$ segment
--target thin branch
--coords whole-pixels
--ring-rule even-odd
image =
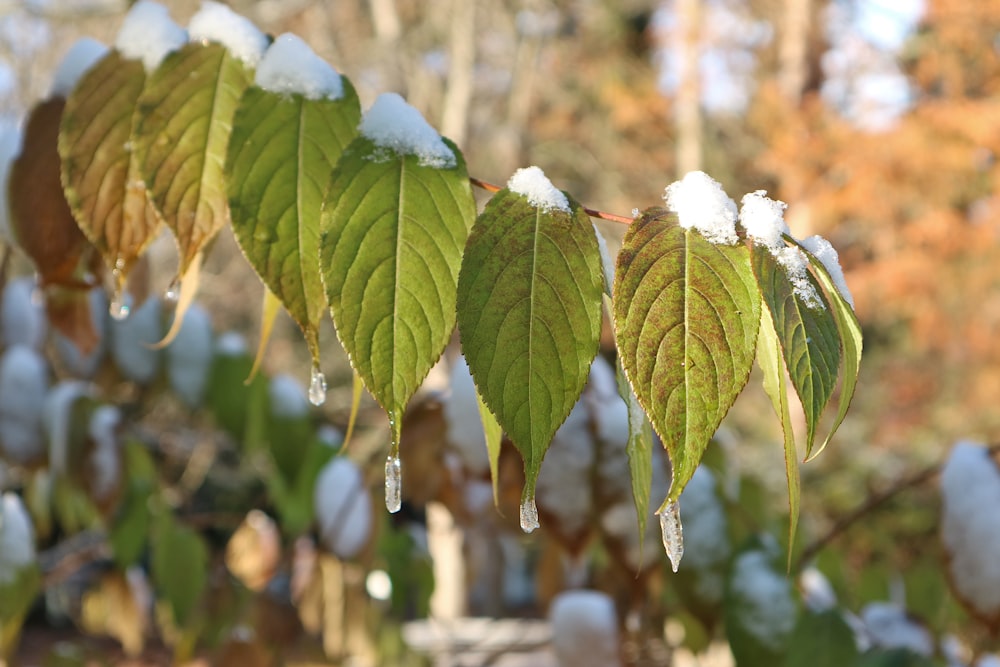
[[[798,570],[808,563],[823,549],[838,538],[854,524],[875,511],[881,506],[901,492],[921,485],[937,476],[945,465],[945,461],[940,461],[898,482],[888,489],[878,494],[870,496],[854,510],[838,519],[830,529],[824,535],[805,547],[798,561]],[[991,457],[1000,451],[1000,443],[988,446],[987,451]]]
[[[633,218],[589,208],[583,207],[584,212],[591,217],[627,225],[633,223]],[[488,192],[495,193],[500,191],[502,187],[497,185],[474,177],[470,177],[470,181],[472,185]]]

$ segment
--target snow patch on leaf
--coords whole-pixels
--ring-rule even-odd
[[[181,47],[188,39],[187,32],[171,20],[167,7],[149,0],[139,0],[126,15],[115,41],[115,48],[126,58],[142,61],[147,73],[153,72],[167,55]]]
[[[43,407],[48,387],[48,368],[45,360],[39,353],[29,347],[18,345],[7,349],[0,359],[0,447],[7,458],[14,462],[26,463],[38,457],[44,449],[44,442],[42,421]]]
[[[33,527],[29,516],[19,496],[12,492],[6,492],[0,500],[0,584],[8,584],[14,581],[23,569],[35,562],[36,557]]]
[[[934,652],[934,640],[928,629],[910,618],[902,608],[895,604],[886,602],[871,602],[861,610],[860,616],[865,626],[866,632],[873,646],[884,649],[905,649],[926,657],[931,657]]]
[[[762,550],[750,550],[737,557],[732,567],[729,582],[730,592],[734,601],[734,610],[742,627],[764,645],[774,650],[780,650],[795,626],[797,612],[790,580],[772,567],[772,555]]]
[[[701,233],[711,243],[722,245],[734,245],[739,240],[736,231],[737,209],[735,202],[726,194],[720,183],[700,170],[687,173],[684,178],[669,185],[665,190],[664,199],[669,210],[677,214],[680,226],[686,229],[694,229]]]
[[[376,100],[372,106],[364,115],[359,127],[359,132],[379,147],[388,149],[402,155],[414,155],[418,157],[420,165],[439,169],[453,169],[457,163],[455,154],[444,142],[436,130],[428,124],[418,110],[408,104],[397,93],[382,93]]]
[[[824,265],[838,291],[849,304],[854,308],[854,300],[845,280],[842,268],[839,261],[839,256],[833,245],[819,234],[800,240],[801,245]]]
[[[191,41],[199,41],[203,43],[214,42],[224,45],[229,52],[248,67],[253,68],[258,65],[268,46],[268,38],[248,19],[238,14],[225,5],[217,2],[205,1],[198,12],[190,19],[189,28]]]
[[[507,184],[508,189],[525,197],[528,203],[544,212],[548,212],[554,209],[569,213],[570,209],[567,197],[551,183],[542,170],[536,166],[519,169],[512,175]]]
[[[321,58],[299,37],[290,33],[284,33],[277,38],[266,51],[256,71],[255,84],[259,87],[273,93],[286,95],[299,94],[310,100],[328,99],[333,101],[343,96],[343,88],[341,76],[327,63]]]
[[[121,414],[117,406],[103,405],[95,409],[90,419],[88,432],[95,445],[90,459],[93,475],[90,481],[93,492],[97,500],[106,500],[118,487],[121,477],[121,454],[117,430],[121,420]]]
[[[744,195],[739,215],[739,219],[741,224],[755,244],[762,245],[775,252],[784,247],[783,234],[790,233],[783,217],[784,211],[787,207],[784,201],[769,199],[763,189]]]

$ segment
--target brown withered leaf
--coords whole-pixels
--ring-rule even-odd
[[[27,121],[21,153],[11,165],[8,186],[12,231],[22,249],[34,263],[43,285],[71,285],[78,281],[78,270],[89,243],[77,224],[63,193],[60,177],[60,160],[57,147],[60,123],[65,103],[64,99],[57,97],[38,104],[31,112]]]

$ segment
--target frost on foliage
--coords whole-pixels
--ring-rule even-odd
[[[108,47],[95,39],[85,37],[76,41],[67,52],[55,71],[50,96],[67,98],[84,74],[108,53]]]
[[[170,386],[189,407],[196,407],[200,404],[206,388],[213,352],[212,328],[209,316],[201,306],[195,304],[190,307],[175,339],[166,349],[166,357],[167,373]]]
[[[12,492],[6,492],[0,499],[0,584],[8,584],[14,581],[23,570],[35,562],[36,556],[34,540],[34,532],[30,518],[19,496]]]
[[[465,357],[460,355],[452,366],[449,383],[450,391],[443,402],[443,410],[446,426],[446,440],[458,453],[466,469],[475,475],[485,474],[489,469],[489,456],[479,410],[475,386]]]
[[[153,72],[168,54],[184,45],[187,41],[187,32],[170,19],[168,8],[158,3],[147,0],[141,0],[133,6],[125,17],[115,42],[115,48],[125,57],[134,60],[141,60],[147,73]]]
[[[129,317],[121,320],[112,318],[110,325],[110,350],[113,361],[125,378],[139,384],[146,384],[154,379],[158,371],[161,352],[151,346],[162,336],[162,302],[157,296],[150,296],[139,308],[132,311]]]
[[[255,73],[255,85],[270,92],[284,95],[299,94],[310,100],[326,99],[335,100],[342,97],[343,89],[341,76],[321,58],[299,37],[290,33],[284,33],[277,38],[266,51]]]
[[[728,539],[728,527],[724,509],[718,495],[716,478],[711,470],[701,464],[696,470],[680,497],[681,516],[684,533],[684,559],[680,568],[698,572],[695,584],[695,593],[706,602],[714,603],[722,600],[725,587],[724,566],[731,553],[731,546]]]
[[[8,118],[0,118],[0,183],[7,184],[11,163],[21,153],[22,136],[22,130],[16,121]],[[10,225],[10,218],[7,188],[3,187],[0,191],[0,241],[10,244],[14,243]]]
[[[979,444],[962,441],[954,446],[941,475],[942,508],[941,533],[948,560],[950,580],[959,598],[980,615],[992,619],[1000,618],[1000,513],[994,510],[1000,506],[1000,471],[986,449]]]
[[[438,132],[428,124],[418,110],[408,104],[397,93],[383,93],[377,98],[372,106],[364,115],[358,129],[361,134],[379,147],[393,151],[401,155],[414,155],[418,157],[420,165],[439,169],[454,168],[457,163],[455,154],[444,142]]]
[[[95,374],[104,356],[106,336],[108,306],[107,297],[104,290],[100,288],[92,288],[88,295],[91,319],[98,342],[89,353],[83,353],[77,346],[75,342],[58,331],[53,332],[53,341],[56,355],[63,370],[76,377],[89,378]]]
[[[617,616],[613,600],[606,593],[586,590],[574,590],[561,593],[553,599],[549,613],[552,630],[552,643],[560,667],[613,667],[620,664]]]
[[[309,414],[309,405],[304,388],[297,379],[288,374],[281,373],[272,377],[269,386],[269,395],[271,410],[274,416],[284,418],[300,418]]]
[[[236,58],[240,60],[248,67],[252,68],[257,66],[268,46],[268,38],[248,19],[238,14],[222,3],[205,1],[198,12],[191,18],[188,28],[191,41],[206,43],[213,42],[222,44]]]
[[[903,609],[893,603],[883,602],[872,602],[865,606],[860,613],[867,637],[874,647],[885,649],[905,649],[930,658],[934,652],[934,640],[929,630],[909,617]]]
[[[742,628],[770,649],[779,651],[794,628],[797,612],[790,580],[772,567],[772,554],[762,550],[752,550],[743,553],[737,557],[732,566],[729,582],[729,588],[732,599],[731,609]]]
[[[42,428],[42,412],[48,385],[48,368],[44,359],[31,348],[19,345],[8,348],[0,358],[0,447],[6,458],[15,463],[27,463],[41,456],[44,450],[44,438]]]
[[[43,304],[32,297],[36,287],[34,278],[24,276],[9,281],[3,289],[0,305],[0,340],[4,346],[23,345],[38,350],[43,347],[48,329],[48,324]]]
[[[54,385],[47,393],[43,408],[44,426],[49,445],[49,466],[54,475],[64,474],[67,470],[68,453],[73,407],[79,399],[93,397],[93,389],[89,383],[78,380],[63,380]]]
[[[569,213],[570,209],[567,197],[551,183],[542,170],[536,166],[518,169],[508,180],[507,187],[510,191],[526,197],[528,203],[544,212],[548,212],[554,209]]]
[[[853,308],[854,304],[853,297],[847,285],[839,259],[839,255],[830,242],[821,236],[815,235],[799,241],[807,250],[823,264],[840,294]]]
[[[354,462],[344,457],[336,457],[327,463],[318,475],[314,491],[314,505],[321,540],[326,549],[342,559],[348,559],[356,557],[368,543],[371,536],[373,513],[372,500],[359,468]]]
[[[556,432],[543,460],[537,480],[535,499],[537,506],[546,514],[556,519],[560,533],[567,536],[576,535],[587,528],[592,505],[591,471],[595,458],[594,439],[590,432],[586,407],[582,401],[578,401],[563,424]]]
[[[740,213],[740,222],[755,245],[766,247],[785,270],[792,285],[794,294],[810,309],[823,309],[824,305],[815,288],[808,278],[809,260],[799,247],[794,246],[786,247],[781,234],[788,234],[789,230],[783,218],[783,213],[787,204],[766,197],[766,191],[760,190],[744,196]]]
[[[682,180],[674,182],[666,188],[664,198],[667,209],[677,214],[680,226],[686,229],[694,229],[701,233],[707,240],[715,244],[734,245],[738,240],[736,231],[737,209],[735,202],[726,194],[720,183],[700,170],[687,173]]]

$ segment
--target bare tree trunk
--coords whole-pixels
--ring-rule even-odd
[[[701,0],[677,0],[676,5],[677,32],[676,37],[679,48],[679,78],[676,100],[675,119],[677,135],[676,148],[676,166],[679,175],[702,168],[702,126],[700,74],[699,69],[701,33]]]
[[[779,84],[782,94],[791,102],[795,104],[799,103],[805,90],[808,74],[809,64],[807,60],[812,13],[811,0],[784,0],[784,7],[779,56],[780,60],[779,73]]]
[[[476,0],[453,0],[450,47],[450,61],[447,88],[445,92],[441,129],[442,133],[460,146],[464,144],[467,132],[469,111],[473,90],[474,69],[476,60],[475,40],[476,36]]]

